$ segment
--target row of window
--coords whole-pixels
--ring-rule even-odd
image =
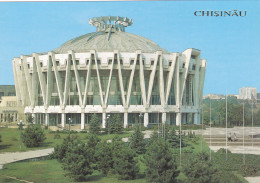
[[[130,59],[130,65],[134,65],[134,61],[135,61],[134,59]],[[60,66],[61,65],[59,60],[56,60],[56,66]],[[154,59],[151,59],[150,65],[154,65],[155,62]],[[112,63],[112,59],[109,59],[108,61],[108,65],[111,65]],[[76,65],[80,65],[80,64],[79,60],[75,60],[76,64]],[[87,66],[89,63],[89,59],[87,59],[85,63]],[[173,65],[172,64],[172,61],[171,60],[167,61],[169,62],[169,66]],[[101,62],[98,58],[97,63],[99,66],[101,63]],[[40,61],[40,67],[43,67],[43,63],[44,62]],[[143,60],[142,58],[142,64],[145,65],[146,65],[145,62],[144,58]],[[114,62],[114,64],[118,64],[117,59],[115,59]],[[31,67],[30,64],[27,64],[28,70]],[[137,66],[138,65],[140,64],[138,59],[136,62]],[[120,59],[120,63],[122,64],[123,63],[123,59]],[[95,60],[92,60],[92,64],[95,64]],[[73,65],[73,61],[71,59],[71,65]],[[67,60],[65,60],[65,64],[62,65],[66,65]],[[20,65],[20,69],[21,71],[21,67]]]
[[[111,65],[112,64],[112,60],[110,58],[108,61],[108,65]],[[196,70],[196,66],[194,63],[192,66],[192,70]],[[130,65],[134,65],[134,60],[130,60]],[[56,66],[60,66],[60,63],[57,59],[56,64]],[[152,60],[150,65],[154,65],[155,61],[153,60]],[[79,62],[79,60],[76,60],[76,65],[80,65]],[[101,61],[99,60],[97,60],[97,64],[100,65],[101,63]],[[40,67],[43,67],[43,62],[40,62]],[[173,65],[172,64],[172,61],[169,61],[169,66]],[[87,60],[86,63],[87,66],[89,64],[89,60]],[[114,64],[118,64],[116,59],[115,61],[114,59]],[[137,60],[136,65],[139,65],[139,60]],[[92,60],[92,64],[95,64],[95,60]],[[182,68],[186,67],[185,66],[185,63],[183,63]],[[142,62],[145,67],[145,63],[143,59]],[[29,70],[30,67],[30,64],[27,65]],[[73,63],[71,60],[71,65],[73,65]],[[120,60],[120,63],[122,63],[122,60]],[[20,65],[20,70],[22,69]]]

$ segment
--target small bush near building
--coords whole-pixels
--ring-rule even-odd
[[[111,115],[111,116],[109,120],[108,128],[110,128],[109,130],[111,134],[117,134],[121,133],[123,128],[123,124],[121,119],[120,114],[115,114]],[[108,131],[107,129],[106,131]]]
[[[227,148],[227,152],[225,148],[221,148],[215,153],[220,154],[225,154],[226,152],[230,154],[232,152],[228,149]]]
[[[170,144],[171,146],[171,147],[175,148],[179,148],[180,146],[180,138],[179,134],[178,136],[174,127],[173,126],[171,130],[170,130],[168,135],[166,136],[168,137],[167,140]],[[182,147],[184,146],[183,141],[181,143]]]
[[[26,147],[39,147],[44,141],[46,139],[44,131],[41,127],[40,125],[29,125],[24,131],[22,134],[22,142],[24,143]]]
[[[96,113],[94,113],[91,117],[89,125],[89,132],[93,134],[98,134],[100,131],[100,121]]]
[[[28,114],[30,115],[27,115],[26,120],[29,124],[33,124],[34,122],[34,116],[33,118],[32,114]]]
[[[134,132],[131,136],[130,139],[130,145],[131,149],[135,150],[137,154],[143,154],[145,151],[145,146],[144,135],[141,130],[140,126],[136,124],[134,128]]]
[[[58,134],[55,134],[54,137],[54,139],[60,139],[62,137]]]
[[[189,161],[186,162],[183,167],[183,171],[185,174],[188,180],[188,182],[197,183],[215,183],[220,182],[217,180],[217,176],[218,172],[217,168],[213,166],[212,162],[209,160],[209,156],[205,153],[204,152],[202,153],[194,154],[190,156]]]

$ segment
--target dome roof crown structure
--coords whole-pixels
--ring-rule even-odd
[[[134,52],[137,50],[142,50],[142,52],[153,53],[157,51],[161,51],[164,53],[169,53],[160,47],[154,42],[146,38],[133,34],[125,32],[125,27],[129,26],[133,24],[133,20],[125,17],[105,16],[107,17],[99,17],[93,18],[89,20],[89,24],[98,27],[96,32],[86,34],[73,39],[68,41],[58,48],[52,51],[59,53],[66,53],[70,50],[74,50],[76,52],[83,52],[93,50],[100,52],[112,52],[115,50],[122,52]]]

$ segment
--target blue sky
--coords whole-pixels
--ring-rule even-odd
[[[75,37],[91,32],[95,32],[95,27],[90,26],[88,23],[89,18],[100,16],[125,16],[133,19],[134,23],[131,27],[127,27],[125,31],[137,34],[152,40],[162,47],[171,52],[181,52],[188,48],[196,48],[201,50],[201,57],[207,59],[207,68],[204,89],[204,94],[215,93],[219,94],[226,93],[226,88],[229,94],[238,94],[238,89],[245,86],[256,87],[260,93],[260,12],[260,1],[222,1],[218,2],[200,1],[191,1],[187,2],[179,1],[171,2],[167,1],[161,2],[156,1],[146,2],[46,2],[0,3],[0,84],[14,84],[11,60],[14,57],[18,57],[22,54],[26,55],[35,52],[45,52],[50,51],[58,47],[65,42]],[[216,10],[223,11],[236,10],[247,11],[247,17],[197,17],[193,15],[195,10]]]

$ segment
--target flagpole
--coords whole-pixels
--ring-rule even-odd
[[[210,149],[211,147],[211,98],[210,100]],[[210,161],[211,159],[211,148],[210,150]]]
[[[226,91],[226,161],[227,159],[227,89]]]
[[[201,116],[202,120],[201,118],[202,125],[200,126],[202,126],[201,131],[201,153],[203,150],[203,106],[202,104],[201,111]]]
[[[253,111],[254,113],[253,108],[253,106],[254,102],[252,97],[252,126],[251,130],[252,138],[252,150],[253,148],[253,140],[254,142],[253,137],[253,120],[254,122],[253,115]]]
[[[244,122],[245,124],[244,115],[244,102],[243,104],[243,164],[245,164],[245,152],[244,139],[244,132],[245,134],[244,129]]]
[[[182,134],[181,129],[182,122],[180,120],[180,129],[179,134],[180,132],[179,136],[180,134],[180,168],[181,166],[181,152],[182,144],[181,146],[182,137],[181,132]],[[181,113],[180,114],[181,116]]]

